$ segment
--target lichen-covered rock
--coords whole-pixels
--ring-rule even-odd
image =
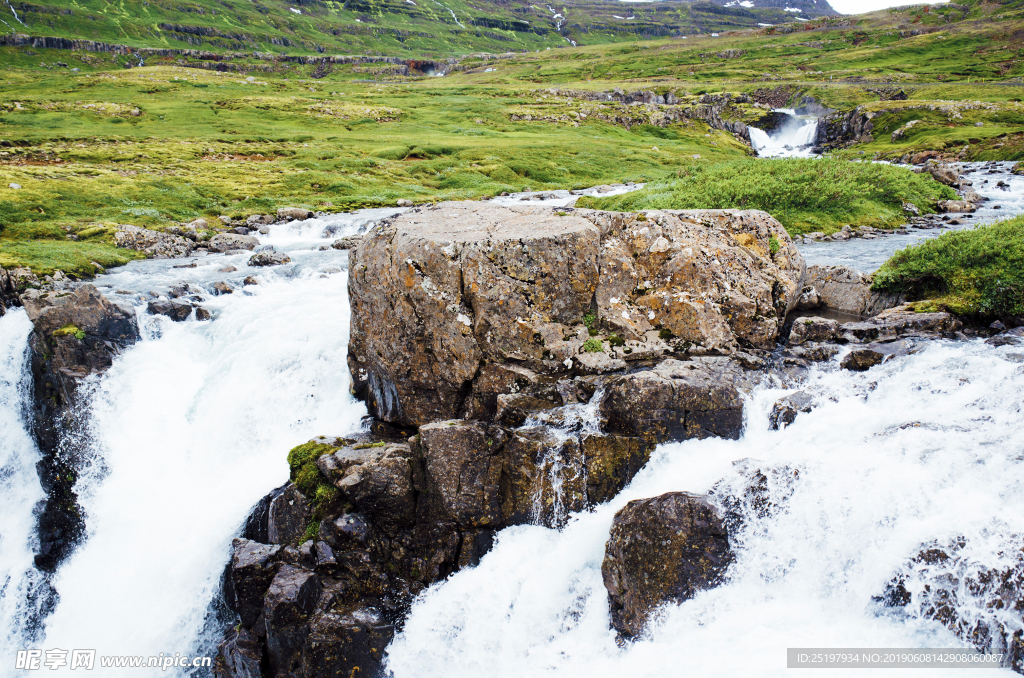
[[[490,527],[500,524],[502,515],[499,482],[502,470],[502,458],[498,455],[501,445],[480,422],[454,420],[436,422],[420,427],[420,438],[425,464],[426,478],[431,495],[438,504],[441,512],[460,525],[476,527]]]
[[[619,493],[648,461],[655,446],[643,438],[606,434],[586,434],[581,437],[581,447],[586,469],[586,494],[588,502],[592,504],[602,503],[611,499]]]
[[[609,596],[612,626],[624,637],[636,636],[642,631],[655,608],[668,601],[682,602],[694,596],[698,591],[717,586],[732,557],[725,523],[705,497],[681,492],[671,492],[657,497],[631,501],[615,515],[606,547],[602,568],[603,581]]]
[[[728,210],[652,212],[636,215],[579,210],[569,212],[540,207],[503,207],[469,203],[448,203],[409,211],[376,227],[351,252],[349,285],[352,319],[349,362],[357,395],[366,399],[372,413],[383,420],[410,426],[465,415],[490,419],[499,393],[512,393],[521,374],[502,379],[486,373],[510,365],[538,376],[573,371],[605,372],[624,369],[633,350],[644,356],[653,342],[667,340],[662,349],[730,352],[740,345],[771,347],[787,312],[794,307],[803,284],[804,261],[780,224],[765,213]],[[584,349],[589,327],[618,339],[615,355]],[[590,365],[596,357],[605,359],[601,366]]]
[[[282,221],[301,220],[312,218],[315,214],[308,209],[302,208],[287,207],[285,208],[279,208],[277,212],[277,218]]]
[[[901,304],[903,300],[900,294],[875,292],[871,289],[872,277],[845,266],[812,266],[807,269],[804,292],[805,298],[805,310],[822,307],[843,313],[859,316],[873,316],[884,310]],[[817,300],[817,304],[811,305],[811,300]]]
[[[743,395],[758,383],[760,376],[744,369],[728,358],[710,357],[687,361],[667,360],[652,368],[611,378],[606,385],[606,394],[600,406],[601,415],[606,418],[608,432],[660,442],[717,436],[738,439],[743,427]]]
[[[248,266],[259,267],[282,265],[291,262],[290,256],[284,252],[270,251],[263,251],[252,255],[248,261]]]
[[[164,233],[131,225],[120,225],[114,235],[114,241],[116,246],[143,252],[157,258],[178,258],[190,256],[195,251],[195,243],[191,240],[174,234]]]

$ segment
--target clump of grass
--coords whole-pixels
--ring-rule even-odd
[[[577,206],[628,212],[646,209],[757,209],[769,212],[793,234],[812,231],[833,232],[844,224],[888,226],[906,221],[902,207],[904,202],[914,203],[922,212],[933,212],[936,200],[957,198],[951,189],[926,176],[901,167],[828,158],[818,159],[767,159],[741,158],[714,164],[693,163],[681,170],[679,178],[653,183],[642,191],[605,198],[580,197]]]
[[[81,340],[85,339],[86,334],[83,330],[72,324],[68,324],[56,330],[51,335],[55,337],[66,336],[73,336],[77,339]]]
[[[921,310],[944,308],[958,315],[982,320],[1024,314],[1024,216],[968,230],[948,232],[939,237],[898,251],[875,273],[873,286],[875,290],[904,292],[910,300],[922,300]]]
[[[584,352],[604,352],[604,347],[603,342],[599,339],[592,337],[586,340],[582,346],[581,350]]]
[[[319,469],[316,463],[320,456],[333,452],[336,448],[330,445],[311,442],[294,447],[288,454],[288,460],[290,471],[290,478],[298,490],[310,501],[313,508],[313,520],[318,522],[336,507],[340,498],[340,492],[328,480]]]

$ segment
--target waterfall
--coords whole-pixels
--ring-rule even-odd
[[[986,534],[1024,534],[1024,469],[1019,396],[1024,387],[1020,347],[991,348],[980,342],[933,342],[917,353],[860,374],[837,369],[836,364],[814,369],[805,387],[819,405],[781,431],[768,431],[767,415],[776,399],[790,391],[763,389],[748,402],[745,432],[740,440],[709,439],[662,445],[632,483],[616,498],[590,512],[575,513],[561,532],[536,525],[509,528],[496,535],[494,549],[475,567],[434,585],[416,600],[403,631],[389,647],[389,666],[396,678],[555,675],[563,676],[784,675],[786,647],[960,647],[964,644],[937,622],[921,619],[910,610],[887,608],[877,601],[896,572],[928,542],[964,535],[976,545],[974,556],[991,565],[1001,562],[1003,544]],[[673,491],[714,492],[713,498],[742,497],[756,470],[766,476],[774,511],[758,505],[740,507],[744,523],[729,536],[737,557],[724,584],[680,605],[667,605],[644,638],[620,647],[609,627],[608,602],[600,569],[613,515],[629,501]],[[875,669],[871,675],[901,677],[906,671]]]
[[[30,432],[29,413],[31,374],[29,370],[28,339],[32,325],[23,309],[10,309],[0,320],[0,674],[5,675],[14,665],[16,650],[24,648],[38,638],[40,615],[47,603],[44,577],[33,565],[36,519],[33,510],[36,504],[45,498],[34,466],[41,457]]]
[[[748,126],[749,133],[752,146],[760,157],[810,157],[815,155],[812,150],[816,140],[817,130],[817,118],[799,118],[792,109],[778,109],[774,112],[783,114],[785,118],[781,125],[769,133],[755,127]]]

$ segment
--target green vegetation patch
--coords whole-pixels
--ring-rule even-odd
[[[920,311],[945,308],[958,315],[986,319],[1024,314],[1024,216],[969,230],[954,231],[898,251],[875,273],[873,288],[882,291],[896,291],[905,293],[909,299],[925,301],[917,306]]]
[[[316,462],[321,456],[334,452],[337,448],[330,445],[317,443],[312,441],[293,448],[288,454],[288,461],[290,472],[290,478],[297,488],[310,502],[313,508],[313,521],[317,523],[326,515],[336,508],[341,497],[338,489],[331,484],[318,468]]]
[[[923,212],[934,212],[935,201],[942,199],[956,199],[955,192],[926,175],[916,174],[903,167],[830,158],[818,159],[793,158],[777,159],[740,158],[715,164],[694,163],[680,170],[678,179],[653,183],[642,191],[605,198],[581,197],[577,206],[616,211],[634,211],[646,209],[755,209],[767,211],[780,221],[791,234],[815,231],[834,232],[846,224],[885,227],[906,222],[903,202],[913,203]]]

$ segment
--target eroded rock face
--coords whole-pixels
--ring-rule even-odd
[[[681,492],[672,492],[657,497],[632,501],[616,514],[610,533],[602,566],[604,584],[608,592],[613,627],[626,638],[641,633],[655,608],[667,601],[682,602],[694,596],[699,590],[716,587],[732,558],[725,523],[705,497]]]
[[[266,630],[266,644],[272,672],[277,676],[295,675],[301,668],[302,655],[301,651],[309,634],[309,618],[319,600],[321,589],[319,580],[311,571],[290,565],[283,565],[274,578],[264,599],[263,618]]]
[[[490,419],[499,394],[515,392],[522,383],[575,370],[598,373],[623,369],[629,360],[659,356],[667,351],[728,353],[743,345],[770,348],[788,311],[794,307],[803,285],[804,261],[779,223],[765,213],[728,210],[652,212],[636,215],[585,210],[561,211],[538,207],[507,208],[476,203],[448,203],[410,211],[382,224],[351,250],[349,287],[353,321],[349,357],[355,388],[377,418],[409,426],[470,414]],[[618,340],[601,345],[602,366],[592,364],[596,353],[583,347],[589,337],[588,326]]]

